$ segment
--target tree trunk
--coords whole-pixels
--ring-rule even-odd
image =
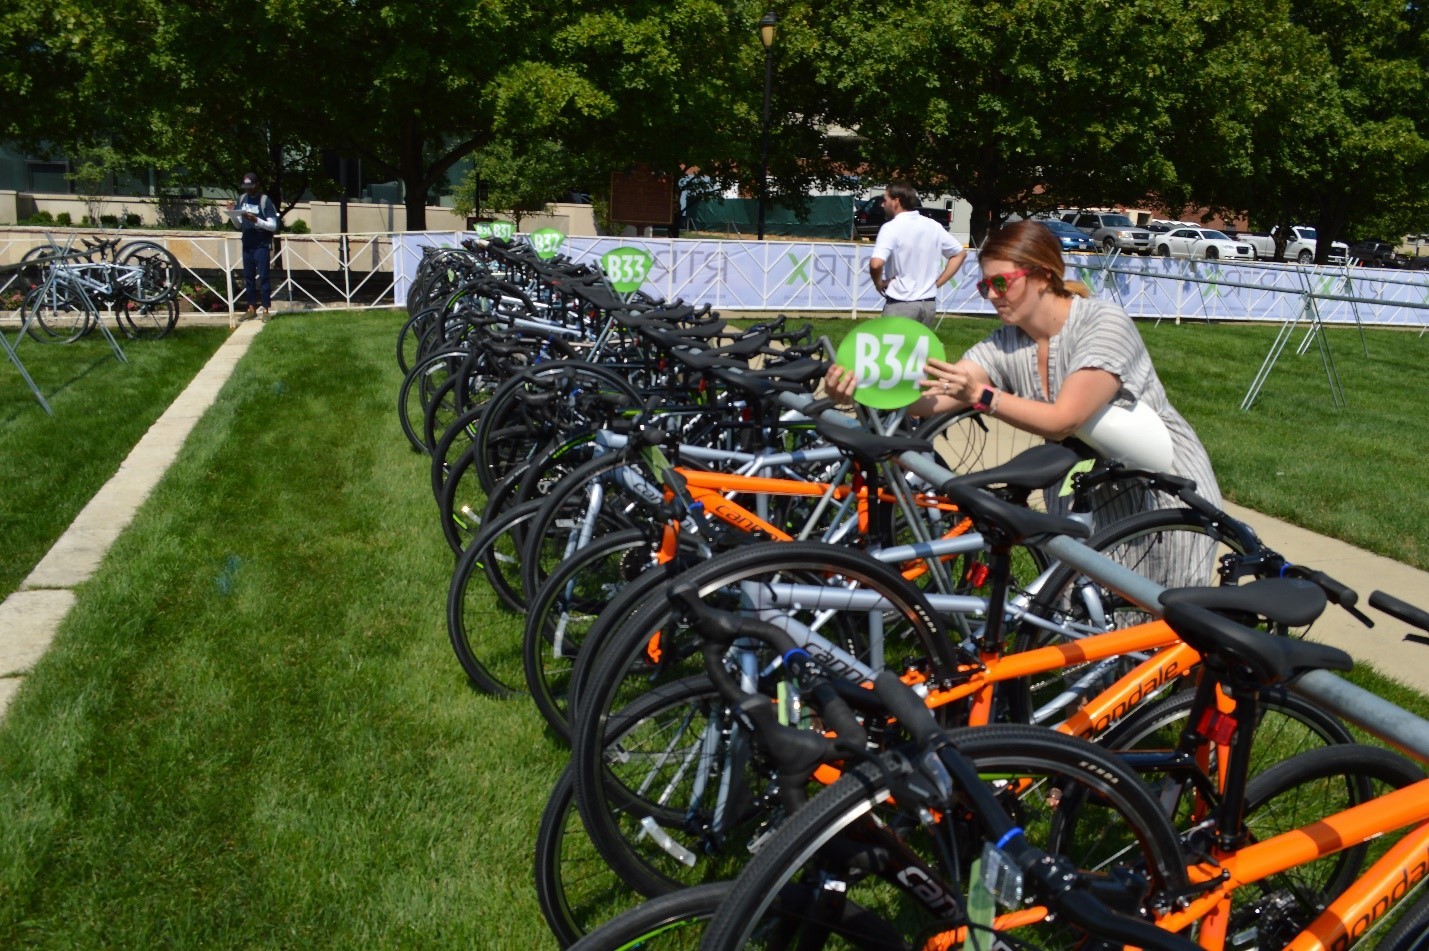
[[[423,160],[424,140],[422,133],[413,119],[409,118],[403,121],[399,146],[399,175],[404,187],[404,204],[406,212],[406,231],[426,231],[426,214],[427,176]]]

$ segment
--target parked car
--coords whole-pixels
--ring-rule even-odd
[[[1167,232],[1156,239],[1156,253],[1161,256],[1203,260],[1256,260],[1256,252],[1250,243],[1233,240],[1222,232],[1214,229],[1190,227],[1181,227]]]
[[[1124,251],[1133,251],[1144,255],[1151,254],[1152,246],[1150,232],[1133,224],[1129,217],[1120,213],[1092,212],[1069,212],[1062,215],[1062,219],[1090,236],[1103,250],[1108,251],[1118,248]]]
[[[1284,249],[1284,260],[1307,265],[1315,259],[1318,236],[1315,228],[1296,224],[1291,229],[1291,236]],[[1251,244],[1258,260],[1272,260],[1275,255],[1275,238],[1278,227],[1267,233],[1241,232],[1234,236],[1236,241]],[[1332,242],[1326,261],[1331,264],[1343,264],[1347,261],[1348,247],[1344,242]]]
[[[856,237],[873,239],[887,219],[882,203],[883,194],[882,193],[856,203],[854,216]],[[949,227],[951,220],[951,209],[923,207],[918,210],[923,216],[936,220],[945,230]]]
[[[1370,239],[1349,244],[1348,254],[1350,258],[1367,267],[1403,268],[1409,264],[1409,257],[1399,253],[1394,246],[1382,240]]]
[[[1098,247],[1094,240],[1087,234],[1066,222],[1054,219],[1044,219],[1039,222],[1046,227],[1059,242],[1063,252],[1096,252]]]

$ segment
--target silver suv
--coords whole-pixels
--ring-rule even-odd
[[[1119,213],[1087,212],[1067,212],[1062,215],[1062,220],[1072,224],[1092,237],[1099,247],[1108,252],[1117,247],[1125,252],[1134,252],[1148,256],[1152,249],[1152,235],[1149,230],[1134,225],[1127,215]]]

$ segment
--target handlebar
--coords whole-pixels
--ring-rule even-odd
[[[1403,622],[1429,632],[1429,613],[1423,610],[1391,596],[1381,591],[1377,590],[1370,595],[1369,605]]]

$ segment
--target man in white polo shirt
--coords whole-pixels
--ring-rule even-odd
[[[912,317],[931,327],[936,321],[936,290],[946,284],[960,268],[966,256],[966,249],[939,223],[920,214],[921,203],[915,190],[907,182],[896,182],[887,186],[882,204],[888,219],[879,229],[869,267],[874,286],[885,299],[882,314]]]

